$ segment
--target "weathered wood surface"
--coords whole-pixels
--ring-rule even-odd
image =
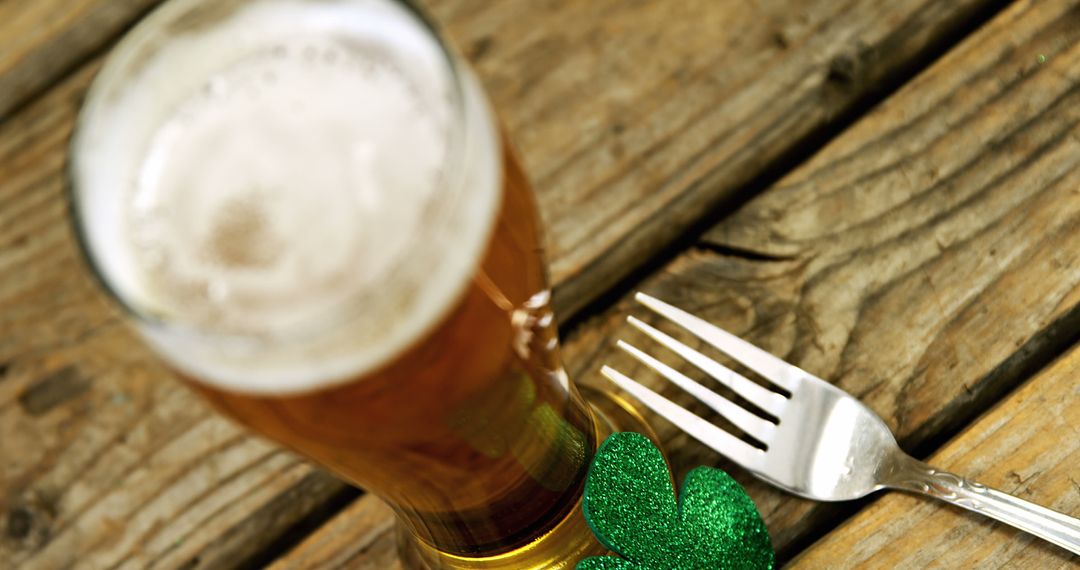
[[[160,0],[9,0],[0,3],[0,124],[15,109],[105,46],[133,20]]]
[[[917,449],[964,425],[1073,340],[1080,325],[1080,12],[1075,2],[1053,1],[1015,4],[838,138],[814,158],[708,232],[700,244],[644,282],[642,289],[686,308],[835,383],[861,398],[881,415],[908,449]],[[281,561],[280,568],[303,568],[310,559],[324,562],[311,567],[337,568],[341,560],[361,560],[375,568],[392,560],[392,534],[376,522],[375,499],[364,497]],[[566,355],[573,378],[600,384],[599,365],[609,363],[701,413],[706,411],[612,347],[620,337],[663,355],[661,350],[623,323],[627,313],[646,314],[625,300],[609,313],[586,322],[567,343]],[[720,461],[746,485],[765,517],[777,547],[790,556],[837,512],[834,506],[794,499],[750,478],[743,472]],[[703,463],[717,463],[716,456],[659,419],[655,423],[679,472]]]
[[[708,233],[700,249],[679,259],[642,287],[689,309],[851,392],[881,415],[906,448],[914,450],[970,420],[1080,331],[1080,11],[1074,2],[1024,2],[1012,7],[838,138],[820,154]],[[756,482],[747,481],[780,549],[789,549],[834,511],[831,506],[796,500]],[[594,377],[598,362],[613,362],[630,375],[654,379],[609,346],[620,335],[648,347],[647,340],[630,333],[619,313],[606,325],[589,327],[576,346],[584,347],[586,367],[575,369],[575,378]],[[683,468],[711,460],[712,455],[662,424],[674,462]]]
[[[385,503],[371,495],[365,495],[329,521],[294,550],[276,561],[268,570],[325,570],[343,568],[355,570],[397,570],[401,568],[394,538],[394,524],[392,512]]]
[[[60,2],[2,3],[13,17],[2,22],[2,91],[10,102],[43,85],[56,85],[0,122],[0,437],[0,560],[27,568],[219,567],[249,557],[316,508],[341,495],[342,487],[282,452],[245,436],[207,411],[144,351],[86,276],[67,227],[62,189],[65,146],[79,100],[99,62],[91,52],[150,3]],[[434,10],[476,64],[539,186],[563,313],[594,297],[735,187],[756,174],[881,81],[930,50],[989,4],[982,0],[927,4],[909,0],[891,3],[771,2],[755,4],[589,2],[463,2],[435,2]],[[55,78],[80,61],[88,61],[62,82]]]
[[[557,313],[572,313],[684,233],[688,227],[873,88],[885,82],[987,6],[988,2],[834,2],[829,0],[734,3],[699,0],[673,3],[600,0],[546,5],[514,2],[468,15],[468,25],[453,15],[446,20],[474,52],[487,45],[490,55],[475,58],[488,90],[502,111],[540,195],[548,230]]]
[[[527,170],[540,189],[543,213],[548,225],[557,306],[564,314],[582,306],[684,232],[686,227],[869,91],[910,65],[994,2],[990,0],[855,2],[773,0],[759,3],[721,3],[702,0],[668,3],[603,0],[576,2],[433,0],[427,3],[476,65],[524,157]],[[0,80],[0,117],[4,98],[16,99],[36,77],[51,77],[126,25],[156,0],[80,0],[75,10],[55,1],[6,2],[13,20],[5,30]]]
[[[1080,514],[1080,384],[1080,346],[1033,379],[929,459],[936,466],[1074,516]],[[902,569],[1009,568],[1077,568],[1079,557],[1005,525],[932,500],[901,493],[890,493],[825,537],[793,562],[793,568],[863,568],[872,567]]]

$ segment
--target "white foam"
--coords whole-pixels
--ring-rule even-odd
[[[214,26],[173,38],[148,56],[139,52],[166,24],[200,2],[187,0],[168,4],[137,29],[108,62],[88,97],[73,145],[77,207],[92,260],[115,292],[136,312],[157,318],[140,321],[140,331],[173,365],[212,384],[241,391],[283,393],[311,390],[360,375],[399,355],[445,315],[470,279],[490,231],[499,196],[500,158],[494,126],[474,80],[466,74],[462,95],[445,65],[443,54],[412,14],[386,1],[316,2],[265,0],[229,10]]]

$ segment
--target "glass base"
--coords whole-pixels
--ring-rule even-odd
[[[404,568],[411,570],[551,570],[572,569],[582,558],[610,554],[596,539],[584,519],[580,496],[576,505],[555,527],[529,544],[515,550],[488,557],[473,558],[444,553],[415,538],[401,524],[397,525],[398,552]],[[659,440],[642,416],[629,402],[610,392],[583,385],[577,388],[596,416],[598,444],[613,432],[632,431],[644,434],[659,446]]]

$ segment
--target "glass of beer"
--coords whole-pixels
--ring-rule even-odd
[[[532,192],[475,78],[415,6],[390,0],[171,0],[143,20],[111,53],[87,95],[72,142],[70,200],[79,239],[93,272],[149,346],[222,413],[384,499],[399,517],[405,563],[416,568],[543,568],[568,566],[585,555],[603,553],[580,516],[583,481],[598,441],[617,426],[618,405],[596,408],[585,401],[562,369]]]

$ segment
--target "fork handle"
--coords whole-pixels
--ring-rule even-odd
[[[893,476],[888,486],[896,488],[925,494],[990,517],[1048,541],[1074,553],[1080,554],[1080,520],[1007,494],[949,472],[937,469],[912,458],[907,461]]]

